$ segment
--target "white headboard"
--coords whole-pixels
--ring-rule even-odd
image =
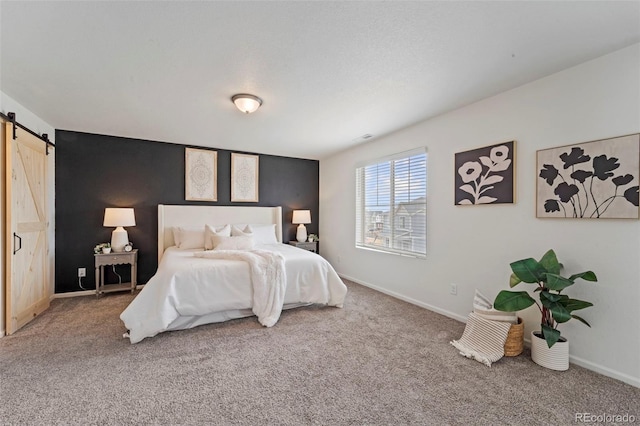
[[[211,206],[185,205],[166,205],[158,204],[158,263],[166,248],[174,245],[173,228],[179,226],[189,228],[203,228],[205,224],[215,225],[234,224],[276,224],[276,235],[278,242],[282,243],[282,207]]]

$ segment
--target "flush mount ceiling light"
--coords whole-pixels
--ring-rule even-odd
[[[231,99],[238,109],[242,112],[247,114],[252,113],[258,109],[262,105],[262,100],[258,97],[253,95],[247,94],[235,94]]]

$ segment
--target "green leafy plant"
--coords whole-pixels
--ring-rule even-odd
[[[596,275],[591,271],[574,274],[567,278],[560,275],[562,266],[553,250],[548,250],[539,262],[531,258],[519,260],[510,264],[512,272],[510,279],[510,287],[512,288],[521,282],[537,284],[537,288],[533,291],[539,293],[540,304],[525,291],[513,291],[503,290],[497,296],[494,302],[494,308],[501,311],[512,312],[525,309],[534,304],[538,306],[542,316],[541,323],[541,333],[550,349],[561,337],[561,333],[557,328],[560,323],[566,322],[573,318],[590,327],[586,320],[571,312],[593,306],[593,303],[571,298],[561,292],[573,284],[577,278],[593,282],[597,281]]]

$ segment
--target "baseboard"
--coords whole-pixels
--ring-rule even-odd
[[[95,296],[95,290],[86,290],[82,291],[70,292],[60,293],[56,293],[51,296],[51,299],[66,298],[85,296],[87,296],[91,295]]]
[[[635,387],[640,388],[640,379],[628,375],[597,364],[572,355],[570,355],[569,358],[570,363],[598,373],[621,381],[631,385]]]
[[[393,297],[418,306],[437,313],[464,323],[467,323],[467,317],[437,307],[403,295],[368,283],[346,275],[344,274],[338,273],[339,276],[345,279],[375,290]]]
[[[457,314],[402,295],[392,291],[387,290],[344,274],[338,273],[339,276],[345,279],[375,290],[393,297],[407,302],[429,310],[456,320],[466,323],[467,318]],[[614,379],[619,380],[635,387],[640,388],[640,379],[611,369],[575,356],[571,355],[569,357],[570,362],[576,365]],[[525,337],[524,341],[526,346],[530,348],[530,339]]]
[[[95,296],[95,290],[83,290],[85,291],[80,291],[60,293],[56,293],[52,295],[51,294],[50,300],[56,299],[59,298],[67,298],[74,297],[87,296],[91,295]],[[136,290],[140,290],[140,289],[144,288],[144,284],[141,284],[136,286]]]

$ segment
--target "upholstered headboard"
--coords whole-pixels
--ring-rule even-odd
[[[282,243],[282,207],[212,206],[182,205],[159,205],[158,207],[158,261],[159,263],[166,248],[174,245],[173,228],[178,227],[195,228],[202,227],[206,224],[214,225],[237,224],[276,224],[276,235],[278,242]]]

